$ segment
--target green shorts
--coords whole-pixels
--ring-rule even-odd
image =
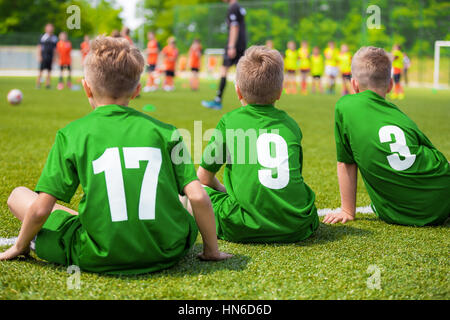
[[[311,236],[317,228],[319,223],[316,212],[312,216],[313,218],[294,225],[283,225],[274,221],[270,221],[266,218],[257,213],[252,215],[242,208],[240,204],[232,197],[226,193],[215,190],[209,187],[204,187],[211,200],[213,209],[215,216],[217,235],[219,239],[235,242],[250,243],[291,243],[301,241]]]
[[[73,258],[72,245],[77,232],[81,231],[81,225],[78,216],[74,215],[62,210],[57,210],[52,212],[36,237],[36,253],[38,257],[49,262],[65,265],[74,264]]]

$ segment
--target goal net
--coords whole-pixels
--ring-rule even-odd
[[[441,89],[444,87],[439,83],[439,79],[440,59],[441,55],[440,52],[441,47],[450,47],[450,41],[436,41],[435,43],[434,56],[434,79],[433,88],[436,89]]]

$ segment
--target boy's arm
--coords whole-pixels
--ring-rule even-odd
[[[354,220],[356,209],[356,199],[357,177],[357,166],[355,163],[349,164],[341,162],[338,162],[337,167],[338,180],[340,189],[341,199],[341,211],[338,213],[333,213],[327,214],[322,222],[332,224],[340,222],[345,223],[348,221]]]
[[[227,192],[225,186],[219,181],[215,175],[215,173],[209,171],[200,166],[197,172],[197,175],[199,179],[201,184],[202,184],[218,191],[226,193]]]
[[[16,243],[6,251],[0,254],[0,260],[7,260],[15,258],[20,255],[27,254],[29,250],[30,243],[40,230],[50,214],[56,202],[56,198],[46,193],[40,193],[38,197],[29,208],[26,214]]]
[[[224,260],[232,257],[232,255],[219,251],[218,247],[216,229],[215,220],[211,202],[206,192],[201,185],[196,179],[184,187],[184,192],[189,200],[193,210],[193,214],[202,237],[204,246],[203,252],[197,256],[203,260],[211,260],[215,261]]]

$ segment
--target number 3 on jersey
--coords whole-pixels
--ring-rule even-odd
[[[140,168],[140,161],[148,161],[143,179],[139,203],[139,220],[155,220],[155,214],[156,191],[162,160],[161,149],[146,147],[136,147],[134,148],[123,148],[124,160],[126,169],[136,169]],[[95,175],[104,172],[111,216],[113,222],[128,220],[125,191],[122,170],[119,148],[108,148],[101,157],[93,161],[93,170]]]
[[[406,143],[405,133],[397,126],[383,126],[379,131],[379,137],[381,143],[392,142],[390,145],[390,149],[393,154],[386,157],[389,163],[389,164],[394,170],[401,171],[405,170],[409,168],[414,164],[417,155],[411,154],[411,153]],[[393,142],[391,135],[395,136]],[[401,155],[404,159],[400,159]]]

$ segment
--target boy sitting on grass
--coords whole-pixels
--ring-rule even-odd
[[[310,237],[318,226],[318,215],[314,204],[315,195],[302,178],[303,156],[301,143],[302,133],[297,123],[283,111],[274,107],[274,103],[280,98],[283,88],[283,76],[284,66],[283,59],[279,52],[266,47],[254,46],[247,50],[244,57],[239,61],[237,68],[236,90],[243,107],[228,113],[222,117],[209,144],[204,152],[202,163],[197,173],[201,183],[207,186],[207,191],[212,201],[215,214],[218,238],[236,242],[296,242]],[[225,186],[221,184],[215,175],[226,161],[224,176]]]
[[[100,37],[92,42],[91,49],[85,61],[85,79],[82,84],[94,111],[57,132],[55,143],[34,192],[24,187],[15,188],[7,202],[13,214],[23,222],[19,236],[15,245],[0,255],[0,260],[7,260],[28,253],[30,243],[36,235],[35,248],[37,256],[50,262],[65,265],[77,265],[84,271],[117,274],[135,274],[155,271],[172,266],[183,257],[195,242],[198,230],[193,217],[186,211],[178,200],[178,194],[186,194],[191,203],[196,221],[204,241],[204,251],[199,257],[206,260],[222,260],[231,256],[218,250],[214,219],[211,203],[206,193],[198,181],[192,164],[174,164],[171,160],[171,151],[179,141],[172,141],[172,136],[176,128],[145,115],[127,106],[130,100],[137,96],[141,88],[139,82],[144,66],[144,60],[140,52],[125,39]],[[79,208],[79,214],[56,203],[57,199],[69,203],[80,183],[84,192]]]
[[[323,219],[325,223],[345,222],[354,219],[356,203],[357,169],[359,169],[372,202],[372,207],[377,216],[388,223],[416,226],[443,224],[450,214],[450,169],[448,161],[442,153],[437,150],[412,120],[393,104],[385,100],[386,94],[390,92],[393,86],[391,75],[391,61],[389,55],[383,49],[372,47],[363,47],[354,56],[351,69],[353,77],[351,83],[356,94],[343,97],[336,103],[335,118],[335,132],[338,166],[337,170],[341,196],[341,212],[329,214]]]

